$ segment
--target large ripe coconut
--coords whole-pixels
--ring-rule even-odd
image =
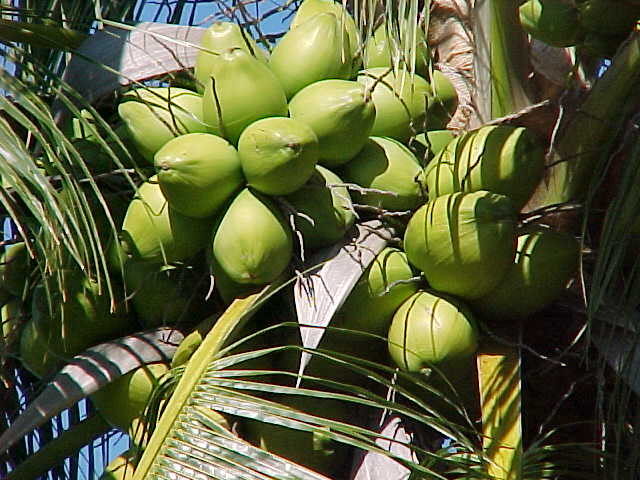
[[[575,6],[563,0],[529,0],[519,6],[519,18],[522,28],[534,38],[556,47],[568,47],[576,44],[579,38],[580,28],[578,20],[578,11]]]
[[[424,152],[421,150],[424,165],[428,165],[429,162],[455,138],[453,132],[449,130],[430,130],[415,137],[415,141],[425,149]]]
[[[124,432],[128,432],[134,420],[142,417],[153,392],[162,376],[170,369],[166,363],[153,363],[139,367],[110,383],[90,396],[92,402],[99,412],[110,425]]]
[[[318,81],[328,79],[347,79],[351,76],[352,60],[346,31],[341,27],[340,22],[333,13],[319,13],[287,32],[273,49],[269,62],[269,66],[279,79],[284,89],[286,96],[290,98],[306,86]]]
[[[204,248],[211,236],[212,221],[208,219],[200,219],[185,216],[176,211],[169,205],[160,188],[156,175],[139,187],[136,195],[130,204],[123,222],[122,231],[122,245],[125,251],[140,260],[161,263],[169,263],[183,261],[188,259]]]
[[[301,188],[309,179],[315,170],[319,157],[319,147],[318,138],[310,127],[295,119],[284,117],[271,117],[256,121],[247,127],[241,135],[238,144],[238,150],[242,170],[249,186],[260,192],[271,195],[287,195]]]
[[[399,67],[410,70],[412,62],[416,72],[421,75],[426,75],[431,60],[431,56],[424,29],[403,19],[399,23],[400,29],[394,32],[389,29],[393,27],[383,23],[374,31],[372,36],[367,40],[364,51],[364,68],[371,68],[382,67],[387,68],[394,66],[393,59],[397,59]],[[410,37],[411,33],[407,27],[413,28],[413,38]],[[414,54],[414,59],[409,56]]]
[[[515,230],[517,213],[509,197],[485,191],[471,193],[456,193],[437,197],[416,211],[409,221],[404,238],[404,248],[410,263],[422,271],[431,287],[436,290],[469,299],[478,298],[490,292],[502,279],[510,267],[515,256],[516,238]]]
[[[390,68],[378,67],[362,70],[356,80],[364,86],[373,99],[376,111],[376,118],[370,135],[374,136],[389,137],[405,142],[411,137],[424,131],[428,99],[431,89],[427,81],[416,74],[412,75],[405,69],[400,69],[396,75]]]
[[[0,286],[12,295],[21,297],[28,282],[28,278],[31,268],[31,259],[27,246],[23,241],[7,246],[0,257]]]
[[[343,181],[333,172],[321,166],[317,166],[316,171],[307,184],[296,192],[286,197],[287,201],[297,213],[294,219],[296,229],[301,235],[306,248],[313,249],[333,244],[344,236],[356,219],[348,189],[343,186]]]
[[[404,302],[394,314],[388,333],[388,346],[391,357],[399,368],[413,372],[418,372],[426,368],[437,368],[447,370],[449,366],[456,366],[468,359],[475,353],[478,343],[478,334],[472,314],[461,302],[426,291],[418,291]]]
[[[194,74],[197,81],[197,87],[199,92],[204,92],[204,86],[208,83],[213,64],[221,53],[234,49],[240,49],[245,51],[264,63],[267,63],[267,57],[264,51],[257,45],[255,41],[244,29],[234,22],[222,21],[216,21],[204,31],[200,43],[202,49],[198,51],[195,65]]]
[[[546,230],[519,236],[515,261],[503,279],[491,292],[475,301],[473,306],[486,320],[495,320],[524,318],[543,308],[558,297],[578,268],[580,245],[573,236],[562,232]]]
[[[323,13],[333,13],[338,20],[341,31],[345,31],[348,39],[350,57],[353,61],[352,72],[356,73],[361,64],[361,60],[359,52],[359,44],[360,38],[358,28],[352,16],[344,7],[341,2],[337,2],[333,0],[304,0],[298,8],[295,15],[290,24],[290,28],[293,29],[306,22],[318,14]]]
[[[259,195],[245,188],[233,200],[224,214],[214,234],[212,250],[215,260],[234,283],[264,285],[274,280],[283,272],[290,262],[293,251],[291,229],[270,199]]]
[[[487,190],[509,196],[518,210],[526,203],[541,180],[544,169],[544,151],[541,145],[527,128],[504,125],[494,125],[482,127],[458,137],[437,155],[426,170],[426,181],[430,200],[445,194],[461,191],[468,192]]]
[[[449,78],[439,70],[432,70],[428,77],[431,90],[428,98],[428,102],[426,120],[426,127],[428,130],[445,129],[456,111],[458,106],[459,101],[457,92],[453,84]]]
[[[250,442],[266,450],[293,461],[312,470],[334,478],[335,474],[343,469],[349,459],[350,450],[348,446],[334,441],[324,435],[324,430],[319,427],[311,431],[295,429],[282,425],[278,425],[255,420],[246,420],[243,424],[246,436]],[[353,413],[347,404],[334,399],[320,398],[308,399],[295,395],[280,395],[277,401],[297,411],[337,421],[353,421]],[[287,421],[283,420],[286,425]]]
[[[154,154],[168,141],[174,137],[188,133],[207,132],[207,126],[203,121],[203,98],[198,94],[188,90],[176,87],[145,87],[130,91],[125,94],[118,108],[118,113],[123,122],[132,141],[142,156],[148,161],[152,163]]]
[[[376,137],[370,137],[361,152],[341,169],[342,178],[347,182],[357,184],[362,187],[383,191],[384,193],[373,192],[359,193],[354,193],[357,202],[391,211],[409,210],[414,208],[420,204],[423,197],[423,188],[419,182],[423,172],[421,167],[414,155],[408,148],[396,140],[390,138]]]
[[[291,117],[309,126],[318,137],[320,149],[320,158],[319,163],[330,168],[346,163],[354,157],[362,148],[368,139],[376,117],[376,112],[373,100],[365,94],[365,89],[357,82],[333,79],[316,82],[304,88],[293,97],[289,104],[289,112]]]
[[[242,49],[235,49],[221,53],[211,69],[210,78],[206,84],[203,99],[203,118],[211,132],[225,138],[235,145],[245,127],[259,119],[272,116],[287,116],[287,99],[279,80],[269,67]]]
[[[186,216],[200,218],[210,217],[244,185],[245,181],[240,163],[240,158],[235,148],[226,140],[218,136],[206,133],[195,133],[180,136],[169,141],[155,155],[154,162],[160,187],[171,208]]]
[[[338,326],[382,336],[387,333],[393,313],[404,301],[418,290],[418,283],[413,280],[414,274],[409,264],[405,253],[399,249],[388,247],[380,252],[356,284],[339,312],[339,321]]]

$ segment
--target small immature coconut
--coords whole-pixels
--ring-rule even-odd
[[[259,119],[272,116],[287,116],[287,101],[283,88],[278,79],[269,67],[242,49],[235,49],[221,53],[212,66],[210,77],[206,84],[203,99],[203,117],[210,132],[225,138],[237,146],[238,139],[245,127]]]
[[[418,290],[418,283],[412,280],[414,274],[403,251],[395,248],[387,247],[380,252],[356,284],[339,312],[340,327],[357,330],[383,336],[387,333],[393,313],[404,301]]]
[[[238,144],[238,150],[242,170],[249,186],[260,192],[270,195],[287,195],[297,190],[305,184],[314,172],[319,156],[319,149],[318,138],[310,127],[295,119],[284,117],[271,117],[256,121],[247,127],[241,135]]]
[[[205,247],[210,236],[212,225],[212,220],[207,218],[203,219],[188,217],[174,210],[168,203],[161,190],[156,175],[139,187],[135,198],[131,201],[122,225],[122,245],[126,253],[130,254],[139,260],[161,263],[168,263],[187,260]]]
[[[110,383],[90,396],[92,402],[108,423],[124,432],[128,432],[134,420],[143,416],[144,412],[154,390],[160,379],[169,369],[168,365],[164,363],[153,363],[139,367]]]
[[[342,178],[349,183],[355,183],[362,187],[385,191],[391,194],[373,192],[359,193],[354,193],[358,202],[388,210],[396,211],[413,209],[421,203],[423,189],[419,182],[423,172],[421,167],[413,154],[406,146],[394,139],[379,137],[371,137],[359,154],[341,169]]]
[[[519,20],[524,30],[534,38],[555,47],[568,47],[577,44],[580,32],[580,27],[578,19],[578,10],[572,5],[562,0],[529,0],[519,6]]]
[[[361,63],[361,59],[359,53],[359,40],[360,38],[358,28],[352,16],[344,7],[341,2],[337,2],[333,0],[304,0],[297,9],[296,13],[291,22],[290,28],[293,29],[306,22],[318,14],[323,13],[333,13],[338,20],[341,31],[345,31],[348,39],[350,58],[353,58],[352,72],[357,72]]]
[[[542,178],[544,167],[544,152],[541,145],[527,128],[504,125],[485,126],[457,137],[438,154],[426,169],[426,181],[430,200],[445,194],[461,191],[466,192],[485,190],[509,196],[517,209],[521,208],[528,200]]]
[[[374,102],[366,95],[363,86],[353,81],[332,79],[316,82],[304,88],[293,97],[289,104],[290,117],[309,126],[318,137],[320,164],[331,168],[345,163],[352,159],[362,148],[368,139],[376,117]]]
[[[469,193],[457,193],[440,196],[430,201],[415,212],[409,221],[404,238],[404,248],[410,263],[423,272],[430,286],[436,290],[469,299],[482,297],[492,290],[502,279],[510,267],[515,256],[517,213],[509,197],[485,191]]]
[[[206,133],[195,133],[179,136],[169,141],[157,152],[154,158],[158,181],[162,192],[172,209],[186,216],[200,218],[210,217],[242,187],[245,182],[240,163],[238,152],[228,141],[218,136]]]
[[[399,368],[412,372],[418,372],[425,368],[437,368],[446,370],[467,360],[475,353],[478,343],[478,335],[473,316],[467,308],[458,301],[448,297],[444,297],[425,291],[418,291],[404,302],[394,314],[388,333],[388,342],[389,352],[394,362]]]
[[[126,93],[118,107],[118,113],[124,124],[131,139],[143,157],[149,162],[153,162],[153,156],[166,142],[175,137],[186,133],[207,132],[207,127],[203,121],[203,100],[200,95],[189,90],[176,87],[147,87],[133,90]]]
[[[333,13],[319,13],[287,32],[273,49],[268,65],[278,78],[283,86],[286,95],[289,99],[304,87],[318,81],[328,79],[348,79],[351,75],[353,61],[351,57],[347,35],[345,30],[341,28],[340,22]]]
[[[503,279],[491,292],[475,301],[473,305],[486,320],[495,320],[524,318],[543,308],[558,297],[578,268],[580,245],[573,236],[562,232],[546,230],[519,236],[515,261]]]
[[[289,264],[293,251],[291,230],[271,200],[244,188],[236,197],[225,212],[214,234],[212,250],[215,261],[222,268],[232,281],[242,284],[266,284],[276,279]]]
[[[316,166],[316,171],[307,184],[294,193],[286,197],[287,202],[293,207],[298,214],[294,219],[296,228],[302,236],[305,248],[313,249],[333,244],[343,237],[356,220],[348,189],[341,184],[345,183],[333,172],[321,166]]]
[[[196,59],[194,75],[197,81],[197,88],[200,93],[204,92],[204,86],[208,83],[213,64],[221,53],[233,49],[240,49],[245,51],[264,63],[267,63],[267,57],[264,51],[257,45],[255,41],[244,29],[234,22],[221,21],[217,21],[205,30],[201,39],[200,45],[202,49],[198,51]]]
[[[390,137],[405,143],[412,136],[425,130],[425,123],[428,98],[431,90],[428,81],[416,74],[411,76],[406,69],[401,69],[397,74],[384,66],[362,70],[357,78],[358,83],[362,84],[371,96],[375,105],[376,115],[374,125],[371,131],[371,136]]]

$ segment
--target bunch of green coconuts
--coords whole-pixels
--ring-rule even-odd
[[[578,46],[596,57],[612,57],[619,46],[635,28],[640,16],[640,3],[633,0],[527,0],[520,5],[519,14],[521,25],[531,36],[552,46],[561,47]]]
[[[155,174],[139,186],[132,201],[114,208],[121,213],[120,242],[111,246],[110,267],[125,280],[124,293],[130,300],[130,311],[111,310],[96,285],[68,274],[69,294],[47,306],[46,284],[37,286],[32,303],[33,315],[20,335],[20,358],[40,378],[50,375],[67,359],[102,340],[126,333],[132,314],[143,328],[177,324],[184,315],[199,315],[210,307],[193,285],[203,268],[214,276],[216,292],[224,303],[278,279],[307,255],[344,239],[358,218],[390,218],[402,238],[398,245],[385,248],[367,269],[336,316],[336,326],[387,338],[390,363],[412,373],[434,368],[453,374],[472,359],[478,344],[478,320],[507,322],[528,317],[559,296],[577,268],[579,248],[575,238],[549,229],[519,229],[519,213],[543,177],[544,151],[533,134],[523,127],[491,124],[456,136],[445,127],[457,107],[457,92],[445,75],[433,68],[423,30],[415,29],[415,71],[394,60],[402,50],[385,24],[378,26],[364,43],[349,12],[331,0],[304,0],[287,31],[269,53],[235,23],[217,22],[204,32],[195,68],[196,89],[160,85],[125,91],[118,106],[119,132],[140,158],[155,168]],[[109,417],[110,405],[119,405],[111,423],[128,432],[138,422],[152,384],[167,366],[126,375],[115,387],[95,395],[96,405]],[[2,262],[2,294],[21,295],[24,283],[17,267],[27,264],[24,248],[17,245],[3,255],[24,260]],[[282,433],[259,431],[248,436],[276,453],[287,454],[286,442],[278,440]],[[336,350],[367,355],[360,341],[342,342],[326,334],[323,345]],[[306,454],[299,459],[328,474],[336,461],[325,463],[326,451],[320,450],[317,459]],[[76,342],[71,331],[84,331]],[[127,403],[135,405],[130,413],[123,410]],[[11,318],[8,301],[2,311]]]

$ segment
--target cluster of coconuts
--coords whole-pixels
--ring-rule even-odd
[[[332,245],[350,231],[357,214],[403,212],[408,220],[401,247],[386,247],[367,269],[337,315],[334,325],[388,339],[385,348],[396,366],[414,372],[433,367],[452,373],[472,357],[478,342],[477,318],[491,320],[525,318],[559,296],[576,267],[579,247],[573,237],[551,230],[519,231],[518,213],[542,178],[544,152],[526,128],[503,125],[487,126],[456,136],[444,128],[458,104],[455,89],[442,73],[430,68],[430,53],[422,31],[400,22],[402,38],[415,34],[415,73],[394,60],[404,52],[387,25],[379,25],[363,45],[351,14],[333,0],[304,0],[289,29],[269,54],[235,23],[218,22],[205,31],[195,69],[196,87],[192,90],[175,86],[135,88],[125,93],[118,107],[122,136],[155,171],[121,210],[120,242],[111,246],[110,265],[124,280],[124,293],[142,327],[176,324],[182,316],[207,308],[204,301],[193,306],[194,282],[203,269],[213,274],[217,291],[224,302],[279,278],[301,253]],[[51,375],[62,361],[97,343],[131,330],[130,312],[114,310],[95,281],[63,272],[68,287],[59,299],[45,293],[55,287],[44,283],[32,290],[31,317],[21,329],[19,354],[25,366],[40,377]],[[152,386],[168,368],[160,364],[129,374],[93,397],[98,408],[117,427],[127,432],[137,425]],[[5,253],[24,260],[3,262],[1,293],[24,296],[24,274],[10,272],[28,264],[25,246]],[[361,355],[374,354],[363,339],[341,339],[327,332],[320,347]],[[277,453],[287,454],[278,429],[262,426],[247,436]],[[311,374],[339,377],[342,373],[314,358],[308,367]],[[329,474],[337,464],[321,451],[314,468]]]
[[[640,17],[640,4],[634,1],[618,0],[528,0],[519,6],[519,14],[521,25],[531,36],[550,45],[559,47],[580,46],[593,55],[600,57],[610,57],[614,55],[618,47],[633,30]]]

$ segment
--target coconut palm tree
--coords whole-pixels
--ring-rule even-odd
[[[224,279],[198,267],[207,260],[168,264],[159,276],[184,289],[177,295],[162,292],[146,303],[152,319],[126,311],[152,277],[137,281],[112,266],[123,266],[117,244],[126,206],[154,171],[122,133],[116,107],[122,89],[160,85],[195,89],[193,68],[202,32],[197,23],[225,18],[244,26],[263,48],[270,49],[286,30],[296,3],[192,1],[160,2],[61,2],[40,0],[2,3],[0,25],[3,59],[0,128],[3,232],[2,297],[2,476],[8,478],[93,478],[102,472],[110,452],[99,452],[117,434],[95,392],[151,363],[170,362],[171,370],[154,382],[153,396],[130,434],[136,466],[135,478],[569,478],[634,478],[638,466],[635,405],[640,390],[635,376],[638,292],[636,260],[638,147],[637,121],[640,39],[630,25],[623,33],[592,27],[597,4],[608,4],[607,14],[638,6],[631,0],[560,2],[582,27],[566,45],[544,34],[552,20],[535,14],[559,2],[529,2],[520,7],[506,0],[442,0],[399,2],[346,2],[364,39],[385,21],[396,69],[405,63],[413,76],[419,53],[415,29],[427,31],[430,61],[425,75],[434,84],[435,71],[444,73],[455,85],[459,101],[447,127],[458,135],[485,125],[523,125],[534,133],[546,150],[545,177],[518,217],[523,232],[535,225],[567,232],[581,240],[580,270],[560,299],[515,325],[480,319],[481,343],[475,370],[461,386],[435,367],[412,375],[385,362],[386,338],[356,333],[331,319],[374,257],[386,244],[397,245],[407,219],[363,208],[354,239],[294,260],[291,272],[259,290],[220,292]],[[74,312],[67,315],[62,333],[46,325],[48,314],[77,295],[103,314],[101,325],[73,328]],[[63,358],[51,346],[52,340],[75,345],[79,357]],[[123,283],[135,286],[124,302]],[[196,309],[183,291],[200,300]],[[106,318],[113,327],[102,333]]]

